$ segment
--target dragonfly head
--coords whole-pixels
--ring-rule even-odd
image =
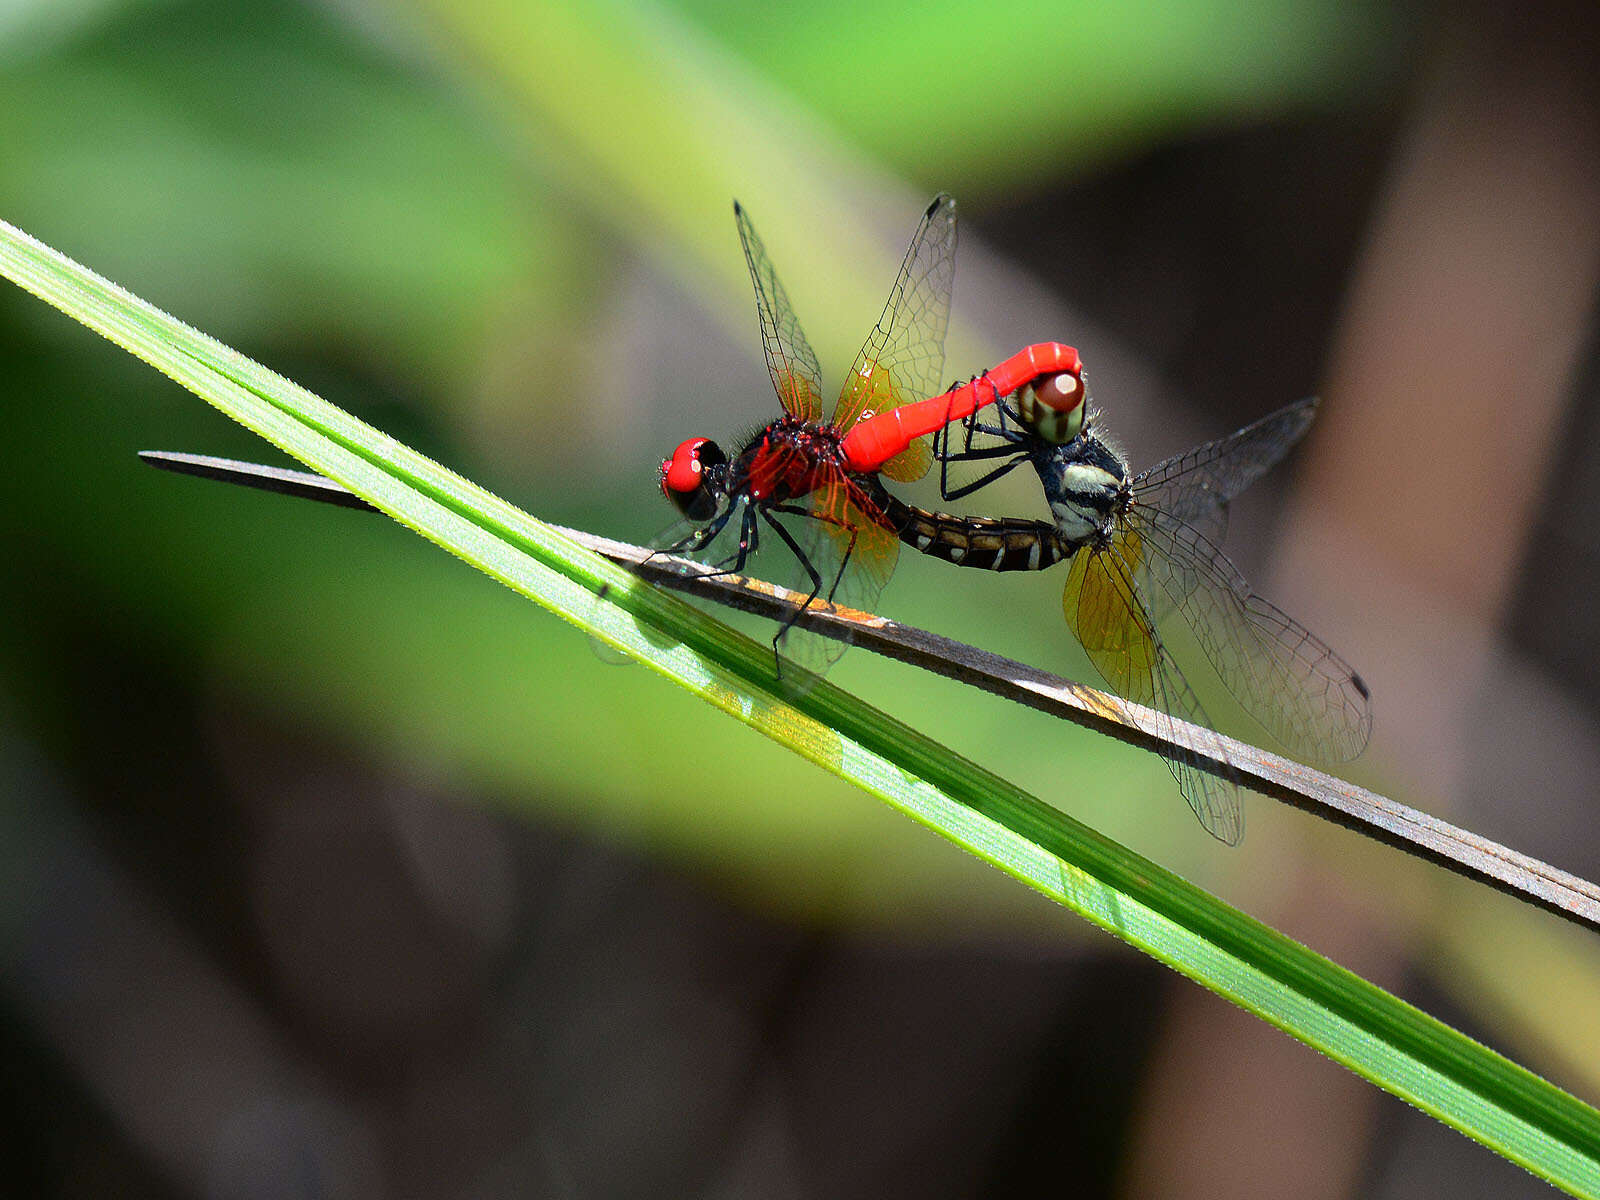
[[[1049,372],[1035,377],[1019,389],[1016,395],[1018,412],[1027,426],[1044,441],[1058,445],[1070,442],[1081,433],[1085,425],[1089,396],[1082,369],[1080,365],[1073,369]]]
[[[660,484],[663,494],[687,517],[697,520],[707,519],[715,513],[723,488],[723,474],[728,458],[713,440],[705,438],[691,438],[679,444],[670,457],[662,461],[660,468]]]

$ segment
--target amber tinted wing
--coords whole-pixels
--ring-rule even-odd
[[[830,541],[844,566],[830,599],[837,605],[868,612],[875,611],[881,595],[896,566],[900,545],[897,535],[878,505],[842,470],[830,471],[828,481],[810,495],[813,530]]]
[[[765,354],[773,384],[786,412],[807,421],[820,421],[822,414],[820,372],[817,360],[794,314],[786,293],[745,211],[736,201],[734,207],[737,225],[755,291]]]
[[[885,462],[881,469],[882,474],[895,481],[909,483],[920,479],[927,474],[933,460],[931,438],[923,437],[911,442],[903,451]]]
[[[1063,609],[1068,624],[1103,677],[1117,694],[1153,709],[1158,733],[1172,740],[1173,750],[1164,755],[1184,798],[1206,829],[1221,841],[1235,846],[1243,837],[1243,811],[1236,776],[1228,764],[1226,751],[1190,686],[1163,643],[1135,582],[1141,547],[1136,534],[1101,551],[1083,550],[1074,557],[1063,595]],[[1183,747],[1173,716],[1185,719],[1200,731],[1200,751],[1223,764],[1220,775],[1194,751]]]
[[[912,240],[877,326],[863,347],[846,380],[832,421],[846,431],[864,416],[936,395],[943,390],[944,340],[948,324],[954,276],[957,226],[956,201],[943,193],[930,204]],[[931,448],[923,438],[885,465],[884,473],[894,480],[911,481],[923,475],[931,462]]]
[[[1135,505],[1126,518],[1129,535],[1141,538],[1146,552],[1139,577],[1142,584],[1183,617],[1218,674],[1239,702],[1268,732],[1295,755],[1318,762],[1338,762],[1356,758],[1366,747],[1372,724],[1370,694],[1358,674],[1324,642],[1254,591],[1227,557],[1193,527],[1167,513]]]
[[[815,570],[820,584],[817,600],[872,613],[897,561],[900,543],[875,504],[842,470],[832,469],[805,500],[805,514],[776,514]],[[793,627],[779,640],[778,649],[785,659],[820,675],[844,652],[847,644]],[[806,595],[816,585],[804,571],[790,586]],[[764,531],[762,545],[765,556],[770,534]]]
[[[1197,528],[1211,542],[1220,543],[1226,529],[1226,503],[1281,460],[1306,433],[1315,415],[1318,401],[1311,397],[1278,410],[1228,436],[1209,442],[1162,462],[1135,477],[1133,491],[1141,504],[1158,508]]]

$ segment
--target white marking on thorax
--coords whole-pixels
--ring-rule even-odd
[[[1099,514],[1079,507],[1070,503],[1052,503],[1050,507],[1053,515],[1058,533],[1067,540],[1075,543],[1087,540],[1100,528]]]
[[[1070,463],[1063,467],[1060,477],[1065,491],[1081,496],[1087,496],[1093,493],[1114,493],[1119,485],[1116,477],[1101,467],[1086,463]]]
[[[1058,530],[1063,537],[1073,542],[1081,542],[1100,532],[1109,519],[1111,507],[1117,493],[1118,481],[1111,473],[1099,467],[1082,463],[1072,463],[1061,470],[1059,496],[1049,504]]]

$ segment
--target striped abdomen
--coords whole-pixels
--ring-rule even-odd
[[[923,553],[963,566],[995,571],[1042,570],[1071,555],[1077,547],[1063,540],[1053,525],[1042,521],[1008,518],[1000,519],[937,513],[901,501],[879,487],[874,498],[901,541]]]

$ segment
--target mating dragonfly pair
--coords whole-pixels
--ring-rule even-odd
[[[894,568],[901,542],[957,565],[995,571],[1040,570],[1071,560],[1062,598],[1065,621],[1114,691],[1149,708],[1182,794],[1209,833],[1232,845],[1243,836],[1242,804],[1226,748],[1159,632],[1160,622],[1178,615],[1233,696],[1291,753],[1315,762],[1345,761],[1362,753],[1371,731],[1370,695],[1362,679],[1325,644],[1256,593],[1219,549],[1229,500],[1285,455],[1310,427],[1315,401],[1292,404],[1235,433],[1132,475],[1123,456],[1102,439],[1077,350],[1057,343],[1034,344],[966,383],[939,393],[954,272],[957,209],[941,194],[923,216],[879,322],[855,362],[830,419],[822,420],[820,369],[767,255],[741,207],[734,210],[755,290],[767,364],[784,413],[744,440],[731,457],[706,437],[685,440],[661,466],[660,487],[684,517],[654,545],[730,573],[741,573],[768,533],[783,544],[785,556],[763,554],[759,570],[806,597],[772,639],[779,664],[792,663],[785,686],[802,689],[845,648],[796,625],[798,616],[818,601],[871,611]],[[1053,519],[968,517],[934,512],[898,500],[882,481],[911,482],[924,476],[937,456],[944,498],[956,500],[1026,463],[1035,468]],[[330,480],[297,472],[188,455],[145,452],[154,465],[365,509],[367,503]],[[968,484],[950,486],[949,465],[984,464],[988,472]],[[1196,727],[1180,739],[1175,717]]]
[[[767,363],[783,412],[728,455],[709,438],[686,439],[660,467],[660,486],[684,518],[654,543],[664,551],[739,574],[770,533],[786,548],[786,556],[762,554],[759,573],[806,597],[772,639],[779,664],[791,662],[790,687],[803,687],[845,648],[795,625],[799,613],[819,601],[871,611],[895,566],[901,543],[961,566],[997,571],[1041,570],[1070,559],[1062,600],[1065,621],[1114,692],[1155,710],[1157,723],[1181,716],[1210,736],[1190,751],[1176,738],[1166,758],[1186,800],[1209,833],[1232,845],[1243,836],[1243,811],[1226,748],[1158,630],[1166,617],[1180,616],[1234,698],[1292,753],[1319,762],[1349,760],[1363,751],[1371,729],[1370,695],[1362,679],[1323,642],[1255,592],[1216,545],[1225,530],[1228,501],[1281,458],[1309,428],[1316,402],[1292,404],[1235,433],[1132,475],[1123,456],[1102,439],[1077,351],[1055,342],[1031,346],[966,383],[939,394],[954,273],[956,207],[941,194],[924,214],[879,321],[847,377],[830,420],[823,420],[820,369],[758,236],[737,203],[736,220],[754,286]],[[955,500],[1028,463],[1037,473],[1054,521],[959,516],[918,508],[893,496],[882,481],[911,482],[924,476],[937,456],[944,499]],[[995,464],[975,481],[952,487],[947,469],[954,463]]]

